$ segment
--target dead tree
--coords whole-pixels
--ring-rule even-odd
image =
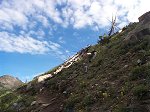
[[[116,15],[115,18],[112,16],[111,26],[110,30],[108,34],[108,36],[110,36],[115,32],[116,20]]]
[[[110,21],[111,20],[107,20],[109,21],[111,26],[110,25],[110,29],[107,36],[103,35],[105,36],[99,36],[100,40],[98,43],[100,42],[102,44],[109,43],[110,40],[112,35],[116,32],[117,32],[121,29],[117,26],[119,25],[116,23],[116,15],[115,17],[113,16],[112,15],[112,20]]]

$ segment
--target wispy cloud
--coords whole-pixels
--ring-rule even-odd
[[[63,37],[62,36],[58,38],[59,42],[59,43],[64,44],[66,43]]]
[[[13,35],[6,32],[0,32],[0,49],[1,51],[12,52],[27,53],[42,54],[48,51],[47,42],[41,42],[30,37],[26,37]]]

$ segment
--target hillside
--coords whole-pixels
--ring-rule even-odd
[[[148,12],[139,18],[139,22],[130,24],[122,29],[120,33],[118,32],[111,36],[103,39],[94,46],[90,46],[78,52],[77,54],[61,65],[35,78],[30,82],[21,86],[15,91],[11,92],[0,97],[0,107],[1,111],[6,112],[71,112],[150,112],[150,47],[150,12]],[[5,102],[6,99],[9,99],[9,101]],[[92,52],[95,55],[91,56]]]

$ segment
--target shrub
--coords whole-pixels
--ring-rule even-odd
[[[22,95],[20,100],[17,102],[22,102],[27,106],[29,106],[35,99],[35,97],[28,95]]]
[[[139,85],[133,88],[133,95],[137,97],[137,99],[141,99],[143,96],[143,95],[147,96],[145,95],[149,92],[149,88],[145,85]]]
[[[7,91],[7,92],[2,95],[1,94],[0,103],[0,111],[4,111],[5,110],[14,102],[18,100],[18,97],[16,95],[11,92]]]
[[[139,42],[134,46],[132,50],[134,52],[138,52],[136,51],[142,50],[147,48],[149,42],[146,40],[145,41]]]
[[[123,107],[118,109],[114,112],[132,112],[133,109],[131,108],[130,108]]]
[[[132,80],[136,80],[142,78],[144,73],[142,72],[144,72],[144,68],[142,67],[137,67],[133,69],[132,70],[130,76],[131,81]]]
[[[150,66],[148,65],[143,65],[145,66],[140,66],[136,67],[131,70],[130,78],[131,80],[135,80],[143,78],[148,78],[150,75]]]
[[[86,83],[88,82],[82,81],[83,82],[79,83],[79,87],[82,89],[86,88],[88,84]]]
[[[54,79],[49,79],[51,80],[47,81],[47,84],[45,86],[50,89],[55,90],[59,90],[59,88],[56,80]]]
[[[65,106],[65,110],[72,109],[73,109],[76,103],[80,102],[80,98],[79,95],[75,94],[73,95],[72,95],[64,102],[66,102]]]
[[[82,102],[84,106],[88,106],[94,103],[94,100],[92,96],[90,95],[86,95],[88,96],[85,96]]]

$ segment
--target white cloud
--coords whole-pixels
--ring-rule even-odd
[[[37,15],[35,18],[40,22],[41,22],[44,27],[48,27],[50,24],[47,18],[48,17],[46,17],[42,15]]]
[[[13,25],[17,26],[20,26],[25,27],[26,23],[27,25],[28,19],[26,16],[19,12],[18,11],[7,8],[2,8],[4,9],[0,9],[0,21],[1,25],[7,28],[7,27],[10,28],[10,26],[15,26]]]
[[[35,39],[31,37],[25,37],[21,35],[18,36],[14,34],[12,34],[5,32],[0,32],[0,51],[9,52],[17,52],[22,53],[39,54],[51,53],[55,53],[61,55],[59,54],[64,54],[60,51],[60,47],[62,47],[58,44],[50,41],[48,42],[44,41],[40,41]]]
[[[45,38],[45,32],[41,29],[40,29],[35,33],[37,36],[38,37],[36,38],[43,39],[44,36]]]
[[[66,20],[76,28],[79,29],[79,28],[83,28],[87,26],[89,26],[94,29],[98,29],[94,27],[104,28],[110,24],[108,20],[112,21],[111,20],[111,18],[113,15],[117,15],[118,18],[117,19],[120,24],[119,26],[121,26],[126,23],[126,24],[129,22],[134,22],[138,21],[138,17],[144,13],[150,10],[149,3],[149,1],[145,0],[104,0],[106,1],[100,0],[92,0],[94,1],[88,0],[69,0],[66,7],[65,6],[64,16],[65,20]]]
[[[0,32],[0,51],[11,52],[27,53],[36,54],[43,54],[49,51],[48,43],[46,41],[42,41],[42,42],[37,40],[30,37],[24,37],[20,35],[21,36],[15,36],[17,35],[10,34],[6,32]]]

